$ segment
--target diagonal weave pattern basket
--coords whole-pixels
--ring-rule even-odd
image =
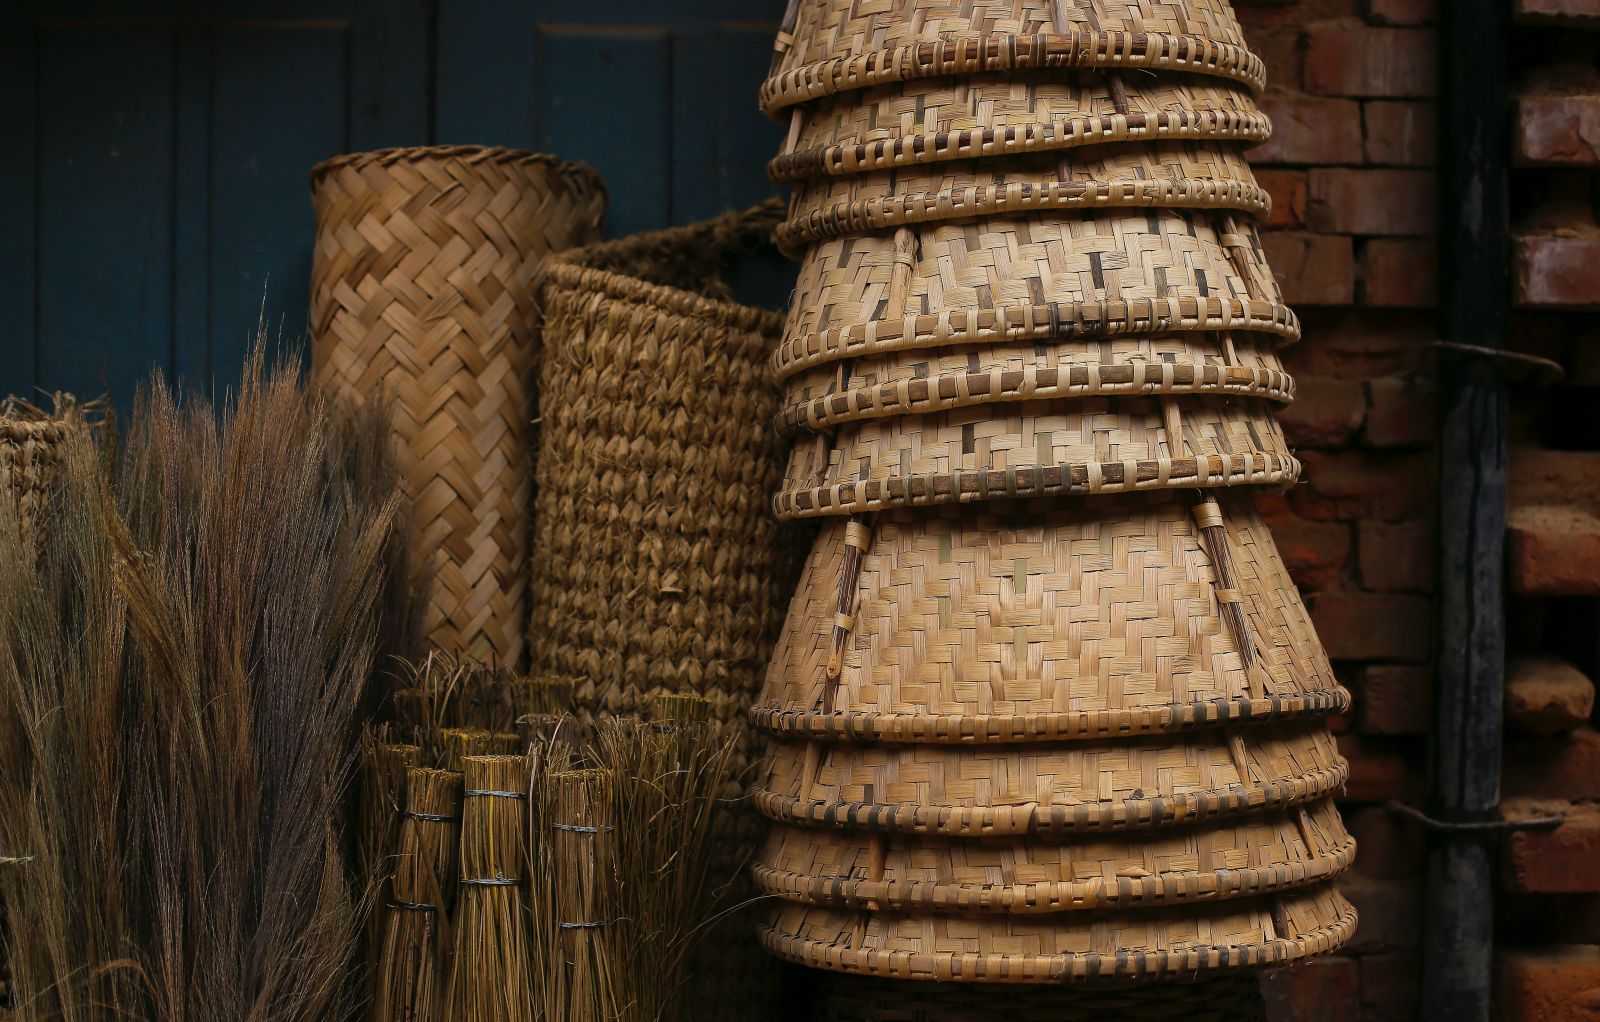
[[[539,154],[487,147],[435,147],[385,150],[337,157],[312,170],[312,188],[318,228],[312,275],[311,321],[317,382],[359,400],[386,393],[393,399],[402,471],[415,502],[417,564],[433,576],[432,604],[425,626],[434,645],[520,669],[525,659],[526,579],[533,472],[533,378],[538,350],[534,273],[546,253],[599,240],[606,202],[605,188],[594,170]]]

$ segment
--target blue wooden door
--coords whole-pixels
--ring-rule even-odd
[[[570,0],[38,0],[11,4],[0,35],[0,117],[14,146],[0,169],[0,393],[65,388],[86,396],[109,389],[124,409],[134,386],[154,365],[199,385],[232,379],[260,321],[273,335],[297,342],[303,337],[313,224],[306,179],[310,165],[334,153],[405,144],[485,143],[544,149],[597,166],[611,185],[613,234],[685,222],[772,194],[762,168],[780,133],[754,106],[779,11],[777,0],[579,3]]]

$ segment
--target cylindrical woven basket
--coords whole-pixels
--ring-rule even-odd
[[[1024,915],[1211,902],[1283,891],[1333,878],[1351,866],[1356,848],[1330,799],[1285,812],[1246,817],[1209,827],[1175,831],[1092,833],[1076,839],[962,838],[784,825],[774,826],[754,868],[755,882],[764,893],[809,904],[884,911]]]
[[[19,509],[22,528],[29,533],[37,526],[37,519],[47,505],[56,486],[62,446],[70,427],[65,419],[49,416],[25,406],[7,401],[0,403],[0,486],[7,490]]]
[[[1073,983],[1115,979],[1131,980],[1193,978],[1212,973],[1287,963],[1333,950],[1348,940],[1355,927],[1356,912],[1330,883],[1274,895],[1201,905],[1032,916],[991,916],[908,914],[777,903],[760,935],[764,945],[775,954],[809,967],[880,977],[999,984]]]
[[[1205,980],[1134,985],[1124,984],[995,988],[987,985],[890,981],[840,975],[826,976],[817,1022],[995,1022],[998,1018],[1011,1022],[1265,1022],[1264,1004],[1254,974],[1224,974]]]
[[[797,586],[753,716],[759,726],[785,736],[843,741],[983,744],[1130,736],[1344,712],[1349,706],[1269,532],[1247,495],[1220,498],[1220,535],[1204,535],[1192,499],[1172,492],[1145,495],[894,510],[857,522],[829,519],[818,534]],[[837,628],[838,607],[849,607],[849,629]],[[839,665],[834,691],[828,694],[830,663]],[[1232,598],[1241,613],[1233,618],[1223,600]]]
[[[1218,332],[1152,335],[959,348],[912,349],[815,367],[789,378],[777,423],[784,431],[823,431],[860,420],[933,413],[978,405],[1060,398],[1196,394],[1223,394],[1288,403],[1294,396],[1295,382],[1282,366],[1273,337],[1249,333]]]
[[[431,642],[451,653],[468,653],[519,670],[525,661],[526,579],[533,472],[533,377],[538,353],[534,272],[546,253],[599,239],[606,203],[605,187],[594,170],[544,155],[499,148],[470,146],[390,149],[333,158],[312,170],[312,189],[318,227],[310,292],[314,374],[320,384],[359,400],[385,393],[393,400],[402,471],[415,503],[417,564],[433,576],[433,595],[426,626]]]
[[[1157,144],[1184,141],[1238,146],[1260,143],[1270,135],[1271,125],[1247,90],[1233,84],[1186,74],[1110,76],[1097,72],[1037,72],[1029,75],[993,74],[918,79],[831,97],[794,111],[783,148],[768,164],[769,176],[780,182],[915,169],[930,174],[949,161],[979,161],[985,164],[1035,155],[1075,158],[1087,147],[1134,152]]]
[[[1264,86],[1265,66],[1247,47],[1230,3],[1223,0],[1032,0],[977,4],[932,0],[897,0],[867,5],[849,0],[792,0],[775,43],[770,76],[760,90],[760,103],[769,114],[777,117],[784,108],[838,92],[931,75],[1048,68],[1179,69],[1230,79],[1259,91]]]
[[[906,225],[997,216],[1124,207],[1226,208],[1261,218],[1270,211],[1270,196],[1256,181],[1236,144],[1200,140],[1095,146],[1068,153],[1026,153],[999,160],[969,160],[926,166],[914,166],[802,181],[792,195],[788,220],[777,229],[778,244],[789,250],[830,237],[892,229]]]

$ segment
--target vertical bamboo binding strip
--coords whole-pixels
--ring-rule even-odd
[[[385,150],[337,157],[312,170],[312,188],[318,228],[312,275],[311,321],[317,382],[362,400],[385,390],[393,397],[404,474],[414,497],[419,568],[432,569],[436,581],[427,628],[433,642],[449,652],[466,651],[517,670],[524,658],[526,564],[533,475],[532,390],[536,351],[535,270],[545,253],[598,240],[606,201],[603,184],[592,170],[539,154],[487,147],[435,147]]]

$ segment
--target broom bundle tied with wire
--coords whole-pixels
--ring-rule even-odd
[[[441,1019],[441,996],[449,936],[448,919],[455,882],[463,778],[458,773],[426,768],[415,768],[407,772],[405,804],[399,830],[399,844],[387,914],[373,1009],[374,1018],[424,1022]]]

